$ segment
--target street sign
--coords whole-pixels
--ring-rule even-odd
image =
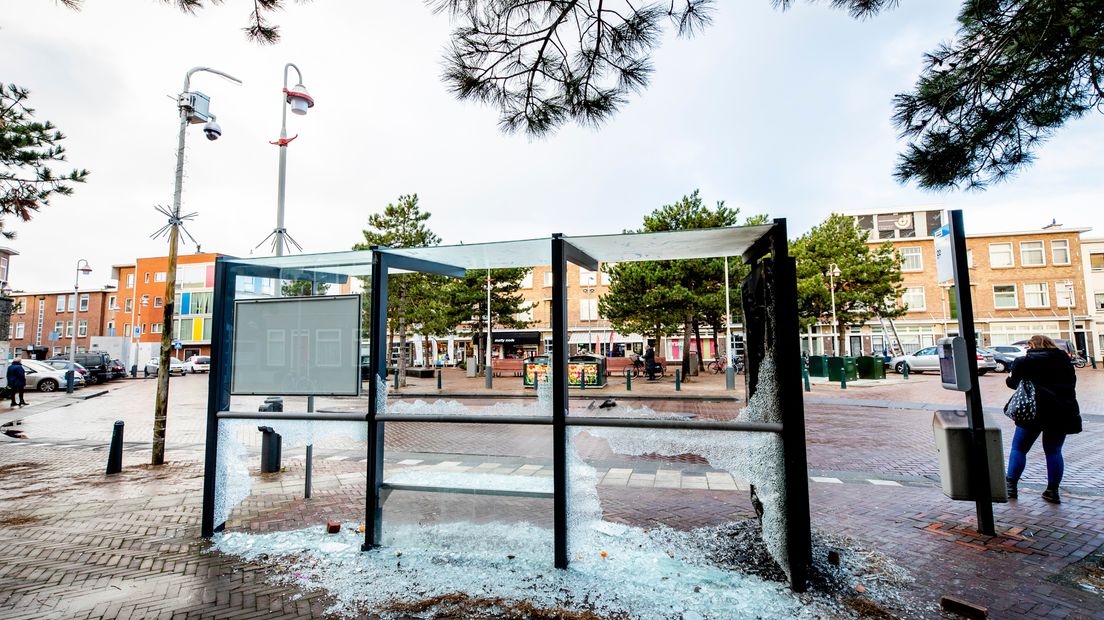
[[[173,343],[173,347],[175,350],[179,350],[183,348],[183,344],[179,341],[177,341]]]
[[[141,333],[140,328],[139,326],[135,326],[134,328],[133,326],[133,337],[140,337]]]
[[[937,283],[943,283],[954,279],[954,267],[952,257],[950,227],[949,225],[945,225],[933,233],[937,274]]]
[[[47,339],[50,341],[56,341],[60,339],[60,332],[56,331],[49,331]]]

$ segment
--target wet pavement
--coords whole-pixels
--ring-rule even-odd
[[[203,551],[207,543],[198,537],[206,376],[172,378],[167,466],[148,467],[155,382],[138,380],[109,384],[109,393],[85,401],[56,397],[22,413],[23,442],[0,436],[0,532],[7,544],[0,548],[0,617],[114,618],[121,617],[319,617],[328,603],[324,593],[270,582],[270,568]],[[961,395],[940,390],[933,377],[923,375],[895,384],[866,387],[815,385],[807,396],[807,428],[813,527],[822,533],[846,536],[893,559],[912,573],[914,606],[897,613],[906,617],[937,617],[932,605],[945,593],[987,606],[993,618],[1104,618],[1104,594],[1084,589],[1094,580],[1092,562],[1104,562],[1104,371],[1079,370],[1079,395],[1085,412],[1085,432],[1067,440],[1067,489],[1062,506],[1048,505],[1037,496],[1045,477],[1039,450],[1031,454],[1021,499],[996,506],[998,537],[980,536],[974,527],[972,503],[951,501],[941,494],[931,432],[931,407],[960,403]],[[727,522],[752,515],[745,484],[692,455],[671,458],[617,455],[602,440],[583,434],[578,443],[582,455],[599,470],[602,507],[608,520],[636,525],[687,528]],[[316,445],[314,498],[304,501],[302,448],[287,449],[282,474],[258,474],[256,456],[259,434],[254,430],[238,435],[249,449],[254,492],[233,514],[227,528],[260,532],[316,525],[330,518],[355,519],[363,512],[364,446],[348,437]],[[410,470],[446,472],[491,471],[511,476],[549,476],[550,434],[540,427],[439,426],[388,424],[387,475]],[[723,375],[692,380],[676,395],[672,384],[633,385],[634,400],[612,386],[595,394],[573,392],[572,410],[596,414],[589,406],[613,396],[617,416],[639,407],[701,418],[726,419],[736,414],[743,394],[724,391]],[[388,504],[391,518],[480,519],[489,515],[548,516],[542,500],[512,504],[411,494]],[[112,422],[125,420],[127,447],[122,475],[103,475]],[[1001,405],[1009,392],[999,377],[982,377],[986,405]],[[523,406],[537,406],[498,378],[494,397]],[[437,398],[435,382],[401,389],[410,400]],[[466,385],[456,376],[444,393],[487,396],[481,385]],[[319,399],[319,408],[358,409],[363,401]],[[233,408],[253,408],[263,399],[235,399]],[[464,397],[465,404],[479,407],[488,401]],[[286,411],[305,404],[288,398]],[[1000,418],[1007,445],[1010,425]]]

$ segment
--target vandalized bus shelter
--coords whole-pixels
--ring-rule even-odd
[[[367,464],[363,551],[369,552],[383,544],[383,504],[390,492],[420,490],[415,485],[389,485],[383,481],[384,435],[387,423],[544,425],[552,428],[552,470],[553,548],[549,550],[555,568],[565,569],[569,566],[568,467],[568,427],[608,427],[662,431],[730,431],[770,435],[781,440],[777,461],[764,464],[782,475],[781,501],[774,507],[773,523],[779,524],[783,552],[775,556],[789,577],[792,590],[804,591],[810,559],[811,539],[794,260],[788,254],[785,219],[767,225],[648,233],[581,236],[554,234],[552,238],[477,244],[396,249],[379,247],[364,251],[249,259],[218,258],[215,269],[214,326],[208,407],[201,535],[208,537],[223,529],[226,510],[216,516],[219,475],[219,421],[268,419],[275,420],[362,422],[366,425]],[[590,417],[569,413],[568,378],[567,263],[594,271],[602,263],[713,258],[740,255],[752,270],[743,283],[742,302],[746,328],[747,394],[750,399],[765,385],[773,410],[764,419],[732,421]],[[386,411],[386,342],[389,275],[412,271],[460,278],[469,270],[552,265],[552,348],[550,382],[552,410],[550,416],[394,414]],[[235,303],[241,299],[241,279],[257,278],[338,284],[355,277],[370,279],[369,369],[374,381],[367,382],[366,412],[255,412],[231,410],[231,381],[235,363],[233,346]],[[774,379],[761,383],[762,370],[771,363]]]

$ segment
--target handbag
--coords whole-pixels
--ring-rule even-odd
[[[1021,380],[1016,389],[1004,407],[1004,414],[1016,423],[1029,422],[1035,420],[1037,413],[1036,391],[1032,382],[1028,380]]]

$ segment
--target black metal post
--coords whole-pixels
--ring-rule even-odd
[[[372,258],[370,323],[369,338],[370,342],[369,367],[370,372],[367,439],[367,466],[365,522],[365,538],[361,550],[368,550],[380,546],[382,538],[382,514],[381,487],[383,480],[384,434],[383,423],[376,422],[379,388],[386,381],[388,277],[386,255],[375,250]]]
[[[965,393],[967,413],[970,420],[971,451],[970,468],[970,480],[971,492],[975,500],[979,533],[987,535],[996,535],[992,504],[991,484],[984,426],[984,416],[976,361],[977,349],[969,275],[967,250],[961,210],[950,210],[950,221],[951,251],[954,273],[955,291],[958,313],[959,333],[966,345],[971,389]]]
[[[551,317],[553,336],[553,349],[551,362],[553,459],[554,525],[554,567],[565,570],[568,566],[567,515],[567,451],[566,420],[568,405],[567,364],[567,280],[566,276],[567,256],[565,249],[566,243],[561,234],[554,234],[551,241],[552,269],[552,286]]]
[[[771,249],[773,268],[773,286],[769,287],[774,318],[772,352],[777,365],[776,378],[783,425],[782,435],[786,489],[787,533],[787,548],[790,565],[791,589],[796,592],[805,592],[808,567],[811,561],[811,528],[803,396],[799,371],[803,362],[800,355],[796,263],[788,254],[788,244],[785,219],[776,219],[771,235]]]
[[[115,421],[113,427],[112,437],[110,442],[109,455],[106,470],[107,475],[120,473],[122,469],[124,421]]]
[[[214,524],[214,509],[217,478],[218,426],[218,411],[230,409],[230,377],[233,351],[231,345],[233,308],[235,296],[235,279],[238,270],[231,267],[222,257],[216,259],[214,289],[211,348],[205,442],[205,455],[201,533],[202,537],[211,537],[215,531],[222,529],[223,523]]]

